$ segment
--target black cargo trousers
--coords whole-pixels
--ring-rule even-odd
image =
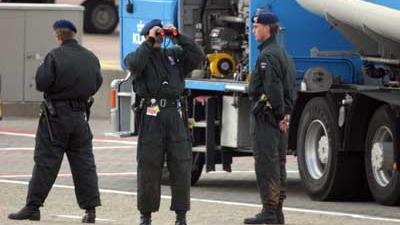
[[[137,206],[139,211],[143,213],[150,212],[155,212],[159,210],[160,204],[162,170],[166,159],[168,169],[170,173],[170,181],[172,200],[170,210],[179,211],[186,211],[190,209],[190,195],[192,155],[190,137],[181,114],[176,106],[161,108],[157,116],[147,115],[145,106],[142,112],[141,124],[139,129],[138,146],[137,150],[138,192]]]
[[[57,115],[53,117],[49,115],[49,119],[54,139],[51,143],[47,122],[45,116],[41,115],[38,126],[36,137],[36,143],[34,155],[34,160],[35,164],[29,186],[27,198],[27,206],[42,206],[49,192],[57,177],[63,158],[65,152],[67,155],[72,174],[75,187],[75,193],[80,208],[85,209],[89,209],[100,205],[100,198],[96,168],[92,147],[92,134],[88,123],[85,117],[85,109],[81,106],[72,106],[69,101],[54,102],[54,105]]]
[[[286,181],[286,159],[287,135],[280,132],[279,130],[277,121],[270,121],[250,113],[250,130],[255,162],[255,170],[261,201],[264,208],[275,209],[281,204],[286,197],[285,187]]]

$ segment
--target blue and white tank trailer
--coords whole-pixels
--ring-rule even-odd
[[[288,152],[297,156],[300,175],[307,192],[313,200],[348,200],[372,197],[380,204],[393,205],[400,204],[400,59],[400,1],[391,0],[208,0],[120,0],[121,43],[121,60],[144,40],[139,34],[144,24],[154,18],[161,18],[164,24],[174,23],[180,31],[189,35],[204,49],[207,59],[199,69],[194,71],[186,81],[188,93],[189,116],[192,122],[193,152],[192,185],[198,181],[205,165],[207,172],[214,171],[216,164],[221,164],[224,171],[231,172],[232,157],[248,156],[252,154],[249,131],[249,103],[247,95],[248,79],[258,53],[257,43],[251,33],[252,22],[250,18],[258,12],[269,11],[278,15],[281,27],[278,40],[293,58],[296,66],[297,97],[294,109],[291,115],[288,145]],[[135,96],[131,89],[131,77],[112,81],[114,107],[111,109],[114,131],[129,133],[133,131],[134,117],[130,106]]]

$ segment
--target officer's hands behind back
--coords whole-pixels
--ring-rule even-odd
[[[287,133],[289,128],[289,123],[290,117],[288,114],[284,116],[284,118],[280,121],[279,122],[279,128],[281,132],[286,134]]]

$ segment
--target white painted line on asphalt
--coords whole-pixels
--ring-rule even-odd
[[[0,134],[5,135],[13,136],[28,137],[34,138],[36,135],[33,134],[23,133],[10,132],[0,131]]]
[[[0,175],[0,178],[29,178],[33,175],[23,174],[12,174],[8,175]]]
[[[363,219],[376,221],[393,222],[400,223],[400,219],[391,218],[383,217],[379,217],[367,215],[360,214],[346,213],[334,211],[315,210],[309,209],[300,208],[288,207],[283,207],[283,211],[288,211],[306,213],[323,215],[336,216],[353,218],[358,219]],[[234,206],[247,207],[256,208],[260,208],[262,207],[258,204],[246,203],[239,202],[223,201],[215,200],[203,199],[191,198],[191,200],[197,202],[210,203],[223,205]],[[167,199],[171,198],[169,195]]]
[[[124,145],[126,146],[94,146],[93,149],[96,150],[109,150],[124,149],[132,149],[132,151],[134,146],[128,146]]]
[[[9,152],[14,151],[32,151],[35,149],[32,147],[2,147],[1,149],[0,147],[0,151],[11,151]]]
[[[102,139],[95,138],[94,137],[93,142],[106,143],[124,144],[131,145],[137,145],[137,142],[135,141],[124,141],[118,140]]]
[[[390,222],[400,223],[400,219],[384,217],[380,217],[360,214],[346,213],[334,211],[330,211],[316,210],[300,208],[286,207],[282,207],[286,211],[315,214],[322,215],[336,216],[352,218],[357,219],[361,219],[377,221]],[[235,206],[257,208],[262,207],[258,204],[246,203],[240,202],[224,201],[207,199],[191,198],[191,201],[196,202],[209,203],[222,205]],[[120,191],[116,190],[104,189],[100,189],[100,193],[106,193],[123,195],[132,196],[137,196],[137,192]],[[28,185],[28,182],[22,181],[15,181],[3,179],[0,179],[0,183],[19,184]],[[74,189],[74,186],[62,185],[53,185],[53,187],[67,189]],[[171,199],[171,196],[163,195],[162,194],[161,198],[166,199]]]
[[[110,172],[106,173],[98,173],[98,176],[122,176],[137,175],[137,172]],[[32,176],[29,174],[9,174],[5,175],[0,175],[0,178],[29,178]],[[253,171],[233,171],[230,173],[234,174],[238,173],[238,174],[242,173],[251,174],[255,174],[255,172]],[[69,177],[73,175],[69,173],[68,173],[62,173],[57,176],[59,177]],[[225,174],[228,172],[222,171],[217,171],[213,172],[208,173],[210,174]],[[294,173],[298,174],[298,171],[288,171],[288,173]]]
[[[100,176],[133,176],[138,174],[135,172],[105,172],[103,173],[97,173],[99,177]],[[0,178],[29,178],[33,175],[29,174],[9,174],[5,175],[0,175]],[[58,177],[70,177],[73,175],[69,173],[61,173],[63,174],[58,174]]]
[[[96,150],[109,150],[126,149],[132,149],[133,151],[134,146],[129,146],[123,145],[125,146],[94,146],[93,149]],[[34,149],[34,147],[0,147],[0,151],[33,151]]]
[[[126,144],[131,145],[137,145],[137,142],[135,141],[125,141],[119,140],[103,139],[95,138],[94,137],[93,142],[106,143]],[[34,134],[22,133],[18,132],[14,132],[0,131],[0,135],[6,135],[13,136],[26,137],[35,138],[36,135]]]
[[[4,183],[17,184],[28,185],[29,183],[30,182],[22,181],[16,181],[4,179],[0,179],[0,183]],[[53,187],[68,189],[74,189],[74,187],[73,186],[61,185],[55,185],[57,184],[53,185]]]
[[[255,174],[255,171],[249,170],[233,170],[232,172],[220,171],[212,171],[207,173],[212,174],[230,174],[228,173],[237,174]],[[288,170],[285,172],[292,174],[297,174],[300,172],[297,170]]]
[[[55,217],[64,218],[68,219],[81,220],[82,218],[81,216],[67,215],[55,215]],[[116,222],[116,220],[105,219],[96,217],[96,222]]]

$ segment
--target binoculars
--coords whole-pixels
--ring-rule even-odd
[[[169,29],[159,28],[161,29],[157,30],[156,34],[160,36],[173,37],[179,36],[178,35],[178,31],[175,29]]]

